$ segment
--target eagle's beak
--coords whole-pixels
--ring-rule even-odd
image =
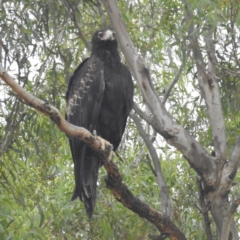
[[[109,30],[108,30],[106,31],[105,32],[103,38],[101,40],[107,41],[105,40],[111,40],[111,41],[115,40],[115,33],[113,31]]]

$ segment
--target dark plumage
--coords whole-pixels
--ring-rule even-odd
[[[114,151],[118,148],[126,125],[126,121],[133,104],[133,82],[129,70],[125,65],[121,63],[119,54],[117,48],[117,43],[114,32],[110,30],[101,30],[94,33],[92,40],[92,52],[91,56],[83,61],[75,71],[70,80],[66,96],[67,104],[67,108],[66,119],[72,124],[86,128],[91,132],[96,129],[98,135],[110,142],[113,146]],[[102,164],[101,161],[94,151],[88,147],[85,143],[76,138],[70,137],[69,139],[73,161],[74,161],[75,187],[72,199],[73,200],[79,197],[84,203],[88,217],[92,218],[96,197],[96,186],[99,168]]]

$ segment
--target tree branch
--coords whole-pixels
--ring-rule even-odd
[[[154,224],[161,233],[166,235],[172,240],[187,240],[183,234],[174,224],[167,215],[162,213],[158,212],[137,198],[133,196],[126,186],[126,185],[122,183],[122,179],[115,164],[111,160],[106,168],[108,175],[106,182],[107,186],[112,192],[117,201],[121,202],[124,206],[128,208],[132,211],[136,213],[141,217],[146,219],[150,222]]]
[[[102,24],[105,29],[108,27],[107,23],[105,19],[104,14],[102,10],[102,8],[100,0],[97,0],[96,5],[98,9],[99,14],[101,18]]]
[[[156,94],[152,86],[149,72],[135,48],[126,29],[125,24],[122,17],[116,2],[116,0],[102,0],[103,3],[113,26],[116,32],[119,44],[128,64],[132,71],[134,77],[137,81],[145,102],[151,111],[155,125],[155,130],[165,138],[168,143],[174,146],[181,151],[190,164],[195,170],[205,181],[208,186],[213,186],[216,181],[216,166],[210,154],[181,126],[174,122],[172,118],[163,105]]]
[[[227,195],[230,190],[232,186],[232,184],[235,178],[237,172],[240,166],[240,135],[237,139],[237,142],[233,150],[230,158],[228,162],[226,163],[225,164],[222,171],[222,175],[220,185],[219,194],[222,196]]]
[[[223,222],[221,234],[220,240],[225,240],[229,238],[229,234],[231,225],[233,219],[233,215],[235,212],[240,203],[240,195],[237,196],[237,197],[232,203],[229,207],[229,208],[226,213],[224,217]]]
[[[188,9],[188,5],[186,0],[182,0],[185,7],[185,14],[187,23],[189,26],[188,36],[190,41],[190,45],[192,50],[194,59],[197,67],[198,80],[202,95],[205,100],[207,111],[212,129],[213,136],[214,142],[214,149],[216,153],[216,158],[220,163],[219,168],[222,167],[226,158],[226,131],[225,127],[223,114],[219,88],[217,80],[216,71],[216,67],[214,61],[216,62],[215,50],[212,37],[212,29],[208,32],[208,36],[205,39],[208,55],[208,70],[206,69],[201,50],[199,44],[198,38],[196,34],[196,30],[194,27],[194,18],[192,12]]]
[[[227,170],[229,178],[233,181],[240,166],[240,135],[237,139],[237,141],[235,146],[233,150],[230,158],[228,163]]]
[[[62,0],[60,0],[66,11],[73,22],[75,26],[78,31],[78,35],[81,39],[85,45],[88,51],[91,51],[91,43],[87,41],[87,40],[83,33],[82,32],[80,24],[78,20],[78,18],[76,12],[77,12],[77,8],[75,8],[69,4],[69,2]]]
[[[1,142],[0,153],[0,158],[2,155],[11,144],[13,140],[15,133],[16,135],[16,130],[17,130],[20,124],[23,120],[26,114],[27,113],[22,113],[19,120],[14,123],[10,126],[10,128],[9,129],[7,125],[6,129],[8,129],[7,133],[6,131],[5,134],[5,135]]]
[[[98,137],[93,136],[89,131],[81,127],[74,126],[66,121],[61,114],[58,109],[47,103],[33,96],[25,90],[11,78],[7,72],[0,66],[0,77],[7,85],[11,87],[14,92],[18,94],[29,106],[43,113],[49,117],[58,127],[62,131],[68,135],[79,138],[100,155],[103,160],[104,166],[107,171],[108,175],[106,181],[107,187],[110,189],[116,200],[120,202],[126,207],[141,217],[146,219],[150,222],[155,225],[160,232],[166,235],[173,240],[187,240],[183,234],[175,225],[168,216],[162,213],[158,212],[137,198],[133,196],[126,186],[126,185],[122,183],[122,179],[119,172],[117,167],[113,161],[109,161],[109,156],[111,160],[113,153],[109,151],[111,151],[111,147],[110,143],[105,140]]]
[[[211,224],[208,213],[208,209],[204,199],[204,192],[201,185],[201,180],[197,180],[198,189],[199,195],[199,201],[201,208],[201,212],[203,216],[204,222],[204,226],[207,237],[207,240],[213,240],[212,234],[211,231]]]
[[[140,109],[138,105],[136,105],[138,104],[134,102],[133,107],[134,111],[143,119],[155,129],[156,127],[157,129],[157,126],[154,121],[153,118],[152,118]]]
[[[185,66],[186,62],[186,56],[188,56],[189,52],[189,50],[187,50],[187,54],[185,54],[184,52],[183,57],[184,55],[182,63],[179,69],[176,74],[174,79],[166,91],[166,94],[165,92],[162,102],[165,106],[165,104],[168,98],[169,97],[172,90],[175,85],[178,81]]]
[[[97,152],[101,152],[101,142],[96,140],[98,139],[92,135],[89,131],[81,127],[78,127],[71,124],[66,121],[59,111],[59,110],[47,103],[35,97],[29,93],[18,84],[9,75],[0,65],[0,76],[5,83],[12,88],[12,90],[16,93],[24,100],[26,104],[32,107],[48,116],[58,127],[58,128],[69,136],[78,137],[83,141],[85,142]],[[106,140],[107,145],[111,146],[110,145]]]
[[[143,139],[146,145],[151,156],[152,160],[154,164],[156,176],[157,183],[160,190],[160,199],[162,212],[171,218],[172,218],[172,208],[167,185],[163,176],[160,161],[159,163],[159,158],[155,149],[151,141],[148,136],[144,130],[140,121],[140,120],[136,114],[130,112],[130,116],[134,121],[137,128],[138,132]]]
[[[232,239],[238,239],[238,235],[233,218],[228,215],[227,207],[229,203],[228,195],[232,185],[232,182],[235,176],[236,170],[232,168],[238,164],[239,160],[238,161],[239,155],[233,154],[232,155],[235,160],[226,163],[226,132],[221,101],[216,67],[217,61],[215,54],[215,49],[213,35],[214,28],[207,22],[204,27],[205,33],[205,37],[204,39],[207,52],[207,67],[205,67],[204,57],[201,50],[198,37],[196,33],[197,31],[196,27],[197,23],[195,21],[193,13],[189,10],[187,0],[181,0],[185,8],[185,18],[189,27],[188,34],[191,49],[193,53],[193,57],[196,64],[200,89],[203,97],[205,101],[214,140],[214,149],[216,153],[217,171],[218,179],[215,186],[214,193],[205,191],[205,200],[210,201],[210,210],[217,227],[217,232],[221,239],[230,239],[230,235]],[[237,146],[233,152],[235,151],[239,154],[240,147],[238,142]]]
[[[237,171],[240,165],[240,137],[238,137],[236,145],[231,155],[230,160],[226,162],[221,172],[221,177],[219,180],[219,185],[215,192],[213,199],[211,203],[211,211],[215,222],[217,226],[219,235],[221,240],[225,239],[229,239],[228,236],[232,235],[232,239],[238,239],[238,232],[235,225],[233,217],[233,211],[235,211],[239,200],[236,200],[236,204],[233,202],[230,208],[227,207],[231,204],[229,203],[228,195],[231,190],[233,181],[234,181]]]

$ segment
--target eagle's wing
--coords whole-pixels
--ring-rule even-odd
[[[66,97],[67,101],[67,108],[66,119],[72,124],[86,128],[91,132],[94,130],[98,121],[99,113],[101,107],[102,99],[105,88],[103,62],[93,55],[84,61],[76,70],[70,80]],[[92,151],[81,141],[77,138],[70,137],[69,139],[72,156],[74,161],[75,189],[72,197],[72,201],[78,197],[85,203],[85,207],[91,210],[94,206],[95,203],[96,181],[97,176],[100,165],[99,161],[95,161]]]

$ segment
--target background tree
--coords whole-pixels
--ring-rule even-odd
[[[91,35],[96,30],[111,24],[116,32],[120,47],[135,79],[135,104],[122,145],[118,153],[124,161],[118,163],[124,182],[134,194],[156,209],[168,215],[185,235],[187,239],[238,239],[238,231],[239,177],[237,173],[240,162],[240,143],[238,130],[239,120],[239,106],[238,102],[239,84],[239,1],[233,1],[117,1],[65,1],[39,1],[32,3],[25,1],[1,2],[0,63],[18,80],[19,84],[34,95],[50,103],[64,112],[66,83],[73,70],[89,53]],[[5,85],[1,85],[1,101],[0,198],[0,233],[3,239],[74,239],[78,237],[82,239],[146,239],[149,233],[157,235],[154,227],[138,217],[116,202],[105,186],[103,168],[99,175],[98,199],[94,219],[91,223],[86,218],[82,204],[69,201],[73,187],[73,176],[72,163],[66,137],[46,118],[25,106],[17,96]],[[123,23],[118,11],[122,14],[126,27]]]

